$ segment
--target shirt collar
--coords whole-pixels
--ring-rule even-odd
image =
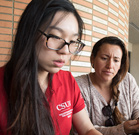
[[[60,74],[60,70],[58,73],[53,74],[52,81],[52,90],[56,92],[57,89],[58,91],[58,87],[59,89],[62,85],[62,82]]]

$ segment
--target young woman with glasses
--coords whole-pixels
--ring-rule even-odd
[[[86,105],[86,109],[92,122],[96,129],[105,135],[122,135],[134,133],[139,133],[139,124],[137,120],[136,120],[139,116],[139,89],[137,84],[135,80],[131,74],[127,72],[128,70],[128,60],[127,51],[124,43],[117,37],[109,36],[110,37],[105,37],[101,39],[94,45],[90,58],[91,64],[95,71],[88,74],[76,77],[76,80],[79,86]]]
[[[76,54],[82,50],[85,45],[81,41],[83,26],[83,22],[73,5],[69,0],[32,0],[28,5],[21,17],[17,30],[10,60],[4,66],[0,68],[0,135],[69,135],[72,124],[72,121],[79,134],[86,135],[101,135],[101,133],[96,130],[92,124],[84,108],[85,105],[78,86],[70,72],[60,70],[70,58],[72,54]]]

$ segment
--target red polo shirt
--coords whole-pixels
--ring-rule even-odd
[[[54,74],[52,82],[52,89],[49,88],[49,85],[48,87],[45,94],[47,98],[50,105],[50,109],[52,118],[55,126],[55,129],[56,135],[69,135],[72,124],[72,115],[82,110],[85,106],[84,101],[82,97],[78,86],[74,78],[71,74],[70,72],[60,70],[59,72]],[[4,131],[2,132],[0,132],[0,135],[6,135],[5,132],[7,120],[7,113],[6,98],[6,94],[3,87],[3,68],[0,68],[0,130]]]
[[[56,135],[69,135],[72,123],[72,116],[73,114],[78,112],[84,108],[85,107],[83,98],[82,97],[78,86],[75,80],[71,74],[70,72],[60,70],[58,73],[54,74],[52,84],[52,96],[50,96],[50,91],[49,86],[47,90],[46,89],[46,94],[49,104],[50,104],[51,114],[52,117],[56,128]]]

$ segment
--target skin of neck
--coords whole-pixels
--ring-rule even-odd
[[[38,75],[38,81],[43,92],[44,94],[48,86],[48,72],[39,70]]]
[[[111,99],[112,97],[111,82],[108,83],[107,81],[105,84],[105,82],[97,78],[95,73],[90,73],[90,75],[91,81],[94,86],[99,93],[101,94],[108,104],[110,104]]]
[[[90,76],[92,84],[97,86],[98,87],[103,90],[103,89],[107,88],[105,89],[110,89],[110,88],[112,81],[106,82],[102,81],[104,80],[99,79],[95,73],[94,71],[94,73],[90,73]]]

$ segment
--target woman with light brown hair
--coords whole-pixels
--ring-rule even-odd
[[[92,122],[96,126],[94,127],[105,135],[123,135],[133,133],[139,133],[139,125],[136,120],[139,116],[139,89],[137,84],[134,78],[128,71],[128,56],[126,48],[124,43],[117,37],[109,36],[110,37],[105,37],[99,40],[94,46],[91,54],[90,59],[91,64],[95,71],[88,74],[76,77],[76,80],[79,86],[86,105],[86,109]]]

